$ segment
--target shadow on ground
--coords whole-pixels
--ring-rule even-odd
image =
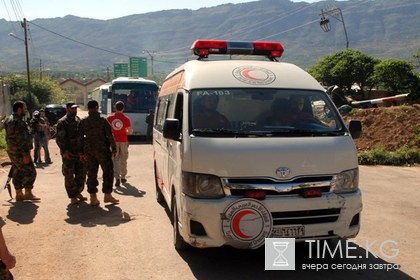
[[[82,202],[78,204],[69,204],[67,208],[67,212],[68,218],[64,220],[70,224],[76,225],[80,225],[84,227],[94,227],[99,225],[103,225],[111,227],[120,225],[121,224],[129,222],[131,219],[130,215],[122,210],[118,205],[112,204],[104,206],[104,208],[100,206],[90,206],[87,202]]]

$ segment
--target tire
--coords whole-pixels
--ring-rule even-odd
[[[156,200],[159,204],[163,205],[165,201],[164,197],[159,187],[158,178],[157,176],[156,165],[154,167],[155,184],[156,196]]]
[[[172,212],[173,232],[173,241],[175,249],[179,251],[188,250],[186,249],[190,248],[189,244],[186,243],[183,238],[180,234],[178,225],[178,221],[177,204],[175,196],[174,196],[172,200]]]

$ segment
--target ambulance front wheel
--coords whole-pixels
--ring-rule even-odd
[[[177,205],[175,194],[172,200],[172,204],[173,230],[173,238],[174,246],[176,250],[185,250],[189,248],[190,246],[184,240],[179,231],[179,223]]]

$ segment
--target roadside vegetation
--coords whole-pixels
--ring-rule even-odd
[[[372,150],[359,152],[358,156],[359,160],[359,164],[364,165],[382,165],[409,166],[417,164],[420,164],[420,149],[416,148],[410,148],[405,146],[393,152],[392,151],[388,151],[383,148],[376,148]]]

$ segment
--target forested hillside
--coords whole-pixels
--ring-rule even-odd
[[[341,9],[347,30],[350,47],[382,59],[392,57],[408,60],[420,47],[420,2],[416,0],[377,0],[323,1],[310,4],[305,2],[292,2],[288,0],[262,0],[240,4],[229,4],[195,10],[171,10],[135,15],[109,20],[99,20],[75,17],[70,15],[62,18],[36,19],[29,22],[30,38],[30,54],[31,68],[38,68],[41,59],[45,69],[73,71],[80,70],[104,71],[114,63],[127,62],[129,56],[142,56],[150,58],[145,49],[153,56],[155,73],[165,73],[190,58],[189,48],[194,40],[206,38],[241,40],[269,40],[282,42],[285,48],[282,60],[294,63],[304,68],[311,67],[319,58],[346,47],[346,40],[342,22],[330,16],[331,31],[326,33],[321,30],[319,23],[321,9],[328,9],[332,4]],[[12,32],[21,31],[20,23],[6,20],[0,18],[0,72],[25,71],[24,48],[22,42],[7,35]]]

